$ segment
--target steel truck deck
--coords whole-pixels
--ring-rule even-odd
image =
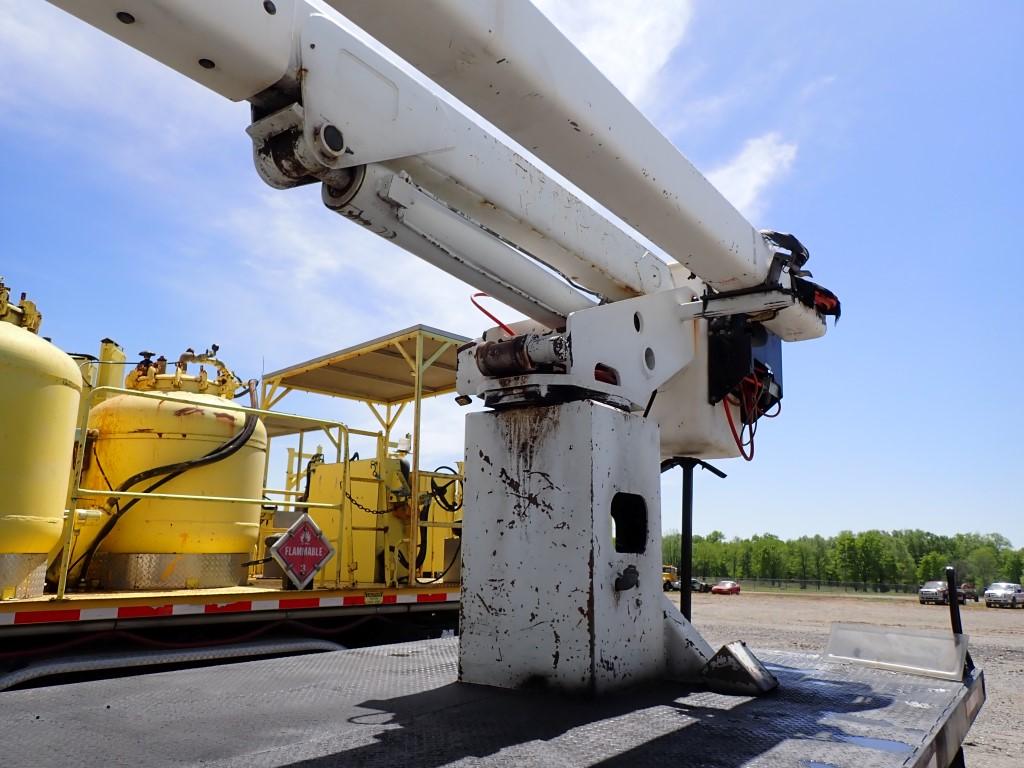
[[[781,682],[778,691],[760,699],[711,693],[668,682],[598,699],[574,698],[543,690],[511,691],[457,683],[457,639],[437,640],[83,682],[0,694],[0,717],[7,733],[4,766],[168,766],[183,765],[269,767],[509,765],[552,766],[600,765],[733,767],[740,766],[824,767],[948,766],[984,699],[984,677],[978,669],[962,684],[884,671],[825,663],[815,654],[761,651],[759,655]]]

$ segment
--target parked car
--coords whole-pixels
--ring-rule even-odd
[[[708,583],[700,580],[695,577],[691,577],[691,591],[702,593],[710,592],[712,588]]]
[[[937,604],[948,604],[949,600],[948,593],[948,584],[944,581],[935,580],[925,582],[918,590],[920,604],[932,603]]]
[[[943,604],[948,604],[948,586],[945,581],[935,580],[926,582],[919,590],[919,603],[924,604],[928,603]],[[965,605],[968,599],[973,599],[976,603],[979,599],[977,592],[973,584],[969,583],[963,583],[957,589],[957,600],[961,605]]]
[[[973,583],[962,583],[958,589],[958,593],[961,603],[965,604],[967,600],[974,600],[975,602],[979,602],[979,597],[977,589]]]
[[[1006,607],[1015,608],[1019,606],[1024,606],[1024,589],[1019,583],[997,582],[988,586],[984,593],[984,599],[987,607]]]
[[[721,594],[732,595],[739,594],[741,589],[739,584],[734,581],[724,580],[713,586],[710,590],[712,594]]]

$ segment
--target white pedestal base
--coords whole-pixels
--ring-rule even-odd
[[[468,414],[460,647],[460,680],[508,688],[537,684],[596,694],[652,678],[696,679],[713,651],[664,595],[662,582],[659,433],[655,422],[590,401]]]

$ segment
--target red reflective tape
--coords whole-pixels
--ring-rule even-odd
[[[14,624],[27,624],[60,622],[78,621],[80,618],[80,610],[76,609],[70,609],[66,610],[27,611],[14,613]]]
[[[282,599],[279,603],[279,608],[283,610],[317,608],[320,602],[319,598],[299,598],[295,599]]]
[[[129,606],[117,608],[117,619],[156,617],[169,616],[173,615],[173,605],[151,606],[142,605],[138,606]]]
[[[361,595],[355,596],[343,596],[343,606],[356,605],[366,605],[365,597]]]
[[[233,603],[221,604],[207,604],[204,608],[204,613],[209,614],[247,612],[252,610],[252,605],[251,601],[238,601]]]
[[[382,596],[382,604],[395,604],[397,601],[397,594],[387,594]]]
[[[417,594],[417,602],[420,603],[447,602],[447,593],[434,593],[432,594]]]

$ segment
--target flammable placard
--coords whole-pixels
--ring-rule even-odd
[[[334,553],[334,549],[315,522],[307,514],[303,514],[270,549],[270,554],[287,574],[297,589],[302,590],[310,583],[318,571],[330,560]]]

